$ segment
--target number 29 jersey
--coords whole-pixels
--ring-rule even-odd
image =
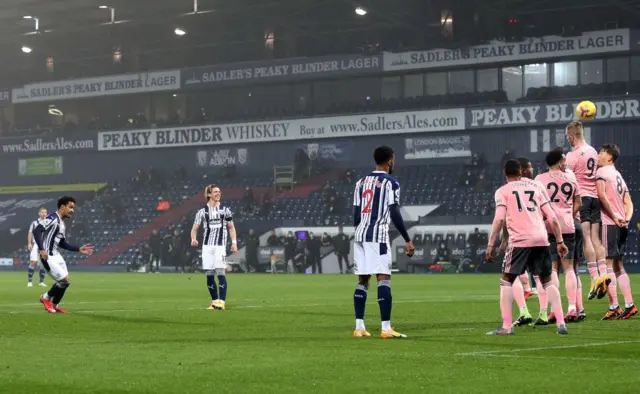
[[[567,165],[574,173],[581,192],[581,197],[586,197],[597,198],[596,180],[596,176],[598,160],[598,152],[590,145],[584,142],[584,144],[577,146],[571,151],[567,153],[566,158]]]
[[[390,206],[399,204],[400,196],[400,186],[398,182],[395,178],[384,172],[380,171],[374,171],[357,182],[354,191],[353,205],[360,213],[360,220],[355,229],[355,233],[354,242],[360,242],[389,243]]]
[[[560,227],[563,234],[575,234],[575,227],[573,211],[574,207],[574,198],[582,195],[576,181],[572,174],[558,170],[551,170],[537,176],[535,180],[539,182],[546,188],[552,208],[559,222]]]
[[[498,189],[495,194],[495,199],[496,209],[501,206],[506,207],[506,223],[509,234],[509,245],[520,248],[545,246],[549,245],[547,232],[542,211],[542,206],[549,203],[547,195],[539,182],[524,178],[520,180],[509,182]]]

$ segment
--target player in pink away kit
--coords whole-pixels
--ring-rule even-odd
[[[533,294],[529,279],[529,275],[526,271],[525,273],[516,278],[512,285],[512,290],[515,301],[520,311],[520,315],[514,323],[516,327],[531,324],[533,321],[526,302],[529,296]],[[532,281],[539,289],[537,293],[540,305],[539,318],[535,321],[539,325],[544,325],[548,324],[547,306],[547,295],[537,276],[532,275]],[[517,159],[521,166],[521,177],[534,180],[534,172],[533,167],[529,159],[522,157]],[[509,233],[505,225],[503,228],[503,233],[502,242],[500,248],[501,253],[505,253],[508,245]],[[541,183],[540,188],[545,189]]]
[[[560,294],[558,289],[551,280],[551,258],[544,216],[554,232],[560,257],[564,258],[567,253],[559,223],[555,215],[544,190],[538,182],[521,177],[521,164],[516,160],[508,160],[503,167],[507,182],[495,192],[496,211],[486,252],[486,260],[491,261],[496,240],[505,222],[509,232],[509,246],[505,255],[502,270],[503,274],[500,283],[500,301],[502,320],[502,326],[486,335],[513,335],[512,307],[513,301],[512,282],[528,269],[540,278],[542,286],[547,292],[553,311],[557,317],[558,334],[568,334],[564,321]]]
[[[601,206],[596,189],[596,175],[598,160],[598,152],[585,141],[583,127],[580,121],[574,121],[567,126],[566,131],[567,140],[572,147],[572,151],[568,153],[566,159],[568,168],[572,170],[576,177],[581,191],[581,202],[580,219],[583,232],[584,255],[587,261],[587,266],[591,280],[589,299],[593,299],[596,295],[599,299],[604,297],[611,279],[607,274],[607,269],[604,248],[600,238],[601,216]]]
[[[546,155],[546,163],[550,170],[539,175],[535,178],[544,186],[548,193],[551,206],[559,222],[565,244],[569,250],[566,257],[561,259],[558,253],[556,240],[554,234],[549,234],[549,240],[552,259],[552,280],[559,289],[558,267],[561,263],[565,274],[565,288],[568,301],[568,310],[565,320],[569,322],[575,322],[579,321],[576,305],[577,278],[574,269],[575,235],[575,228],[574,217],[579,211],[581,202],[579,188],[574,177],[563,171],[565,163],[565,157],[562,150],[555,149]],[[551,313],[548,320],[555,322],[555,314]],[[536,325],[544,325],[548,322],[536,321]]]
[[[628,226],[633,214],[633,205],[627,185],[619,172],[615,169],[615,163],[620,154],[619,148],[613,144],[607,144],[600,147],[599,160],[600,167],[597,172],[597,190],[603,209],[603,216],[602,237],[606,249],[607,267],[611,281],[608,287],[609,300],[610,308],[601,320],[628,319],[636,314],[638,310],[633,301],[629,277],[624,270],[623,259],[628,232]],[[624,311],[619,307],[617,293],[617,283],[619,285],[625,300],[625,307]]]

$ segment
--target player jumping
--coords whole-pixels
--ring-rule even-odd
[[[615,169],[615,163],[620,154],[619,148],[613,144],[607,144],[600,147],[599,160],[599,168],[596,175],[597,181],[597,193],[602,205],[603,216],[602,237],[606,250],[608,274],[611,280],[608,286],[610,308],[601,320],[627,319],[637,314],[638,310],[633,301],[629,278],[624,269],[623,262],[624,249],[628,233],[628,225],[633,215],[633,205],[627,185],[619,172]],[[619,284],[625,300],[625,307],[624,311],[619,307],[616,284]]]
[[[564,322],[560,294],[558,289],[551,280],[551,258],[544,216],[552,229],[556,239],[558,252],[563,259],[567,252],[559,223],[539,182],[521,177],[521,166],[518,160],[508,160],[503,168],[508,183],[496,190],[495,197],[496,211],[486,252],[486,260],[491,260],[496,240],[506,220],[509,236],[509,245],[503,262],[500,297],[501,312],[503,322],[502,326],[486,335],[513,335],[512,305],[513,301],[512,284],[517,277],[525,272],[527,268],[539,277],[542,287],[546,290],[553,311],[557,317],[558,334],[567,334],[567,330]]]
[[[354,208],[354,225],[355,229],[354,252],[354,273],[360,277],[354,293],[354,306],[356,322],[354,337],[370,337],[370,333],[366,331],[364,320],[367,292],[371,275],[375,274],[378,282],[377,292],[381,318],[381,338],[406,338],[406,335],[396,332],[391,326],[392,297],[391,292],[391,270],[392,262],[389,235],[389,225],[390,219],[405,241],[408,256],[412,256],[415,249],[405,228],[399,206],[400,195],[400,187],[398,182],[392,175],[395,158],[393,150],[387,146],[382,146],[375,149],[373,156],[376,166],[376,170],[358,181],[355,187],[353,204]]]
[[[600,237],[601,217],[601,207],[596,188],[596,174],[598,162],[598,152],[585,141],[583,127],[580,121],[574,121],[569,124],[566,129],[567,140],[572,147],[572,151],[568,153],[566,158],[567,166],[575,174],[581,193],[581,203],[580,218],[583,235],[584,253],[587,262],[587,266],[591,279],[589,299],[596,297],[603,298],[611,279],[607,273],[605,250]]]
[[[34,238],[40,252],[40,267],[45,269],[46,271],[55,282],[49,291],[40,297],[40,301],[43,305],[46,311],[50,313],[68,313],[67,311],[58,307],[67,289],[70,285],[70,279],[65,261],[59,252],[59,248],[88,255],[93,253],[94,247],[89,244],[84,245],[80,247],[67,243],[65,236],[66,226],[63,220],[72,216],[74,212],[76,202],[73,197],[65,196],[57,200],[57,211],[50,215],[40,222],[33,232]]]
[[[205,272],[208,289],[212,300],[208,310],[225,310],[225,306],[228,287],[226,277],[226,254],[227,238],[229,234],[232,244],[231,248],[232,254],[237,252],[236,232],[231,211],[228,207],[221,205],[221,189],[214,185],[208,185],[205,189],[205,196],[207,203],[204,207],[197,211],[191,233],[191,243],[194,248],[198,246],[197,234],[199,226],[203,225],[202,258],[202,268]],[[215,278],[216,274],[218,279],[218,285],[216,285]],[[220,295],[218,298],[218,286]]]
[[[568,249],[568,255],[561,260],[557,248],[557,244],[554,234],[549,234],[550,249],[552,257],[552,279],[556,287],[560,287],[558,276],[558,268],[561,263],[565,274],[565,286],[568,302],[568,310],[565,320],[569,322],[575,322],[579,320],[576,308],[576,300],[577,278],[574,269],[575,235],[575,227],[574,218],[580,209],[580,191],[576,182],[571,175],[563,171],[565,163],[565,157],[562,150],[555,149],[547,154],[546,161],[549,171],[539,175],[536,180],[542,183],[548,193],[550,204],[559,222],[565,244]],[[555,315],[551,313],[548,321],[554,323],[556,319]],[[535,322],[545,326],[546,322],[537,322]]]
[[[33,276],[39,260],[39,254],[38,247],[33,236],[33,232],[39,223],[47,217],[47,209],[43,207],[39,211],[39,218],[31,223],[28,233],[28,241],[27,248],[30,252],[29,264],[28,271],[28,287],[32,287]],[[44,279],[46,271],[42,267],[39,271],[39,287],[45,287]]]

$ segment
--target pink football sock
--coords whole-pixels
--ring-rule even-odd
[[[551,280],[556,288],[560,289],[560,284],[559,280],[558,271],[556,270],[552,270]]]
[[[538,276],[534,276],[534,280],[535,280],[538,291],[539,306],[541,310],[544,309],[544,310],[548,310],[548,297],[547,292],[545,288],[542,284],[539,277]]]
[[[567,297],[568,302],[569,310],[576,309],[577,284],[576,272],[572,269],[570,269],[565,272],[565,289]]]
[[[587,265],[588,271],[590,276],[592,280],[595,280],[598,276],[598,272],[597,263],[595,262],[588,262]]]
[[[519,310],[526,306],[526,301],[524,295],[524,290],[521,282],[517,277],[511,286],[512,293],[512,297],[516,302],[518,306]]]
[[[597,262],[598,272],[601,277],[607,274],[607,265],[606,260],[601,260]]]
[[[611,281],[608,287],[608,291],[609,301],[610,308],[615,308],[619,306],[617,292],[617,282],[615,274],[614,276],[613,268],[608,268],[608,272],[609,276],[611,279]]]
[[[525,273],[521,275],[520,274],[519,278],[521,282],[523,288],[525,292],[531,292],[531,285],[529,282],[529,277],[528,273]]]
[[[633,301],[632,292],[630,284],[630,280],[625,270],[622,270],[616,273],[617,278],[617,282],[619,286],[624,297],[625,303],[625,307],[634,303]]]
[[[545,288],[547,292],[551,306],[553,312],[557,320],[557,325],[558,327],[565,324],[563,311],[560,294],[558,289],[553,285],[551,281],[550,281],[545,284]]]
[[[579,311],[584,310],[583,301],[582,284],[581,280],[580,275],[576,273],[577,284],[576,295],[576,306]]]
[[[500,302],[501,312],[503,323],[503,329],[509,330],[513,324],[512,311],[513,298],[512,284],[508,282],[501,279],[500,284]]]

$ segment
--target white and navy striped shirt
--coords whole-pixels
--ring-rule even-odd
[[[43,246],[50,256],[59,254],[59,246],[61,242],[64,242],[65,236],[66,226],[64,222],[60,217],[57,212],[56,212],[49,215],[43,220],[38,223],[43,229],[42,240]]]
[[[42,221],[39,217],[37,220],[35,220],[30,224],[28,232],[32,234],[33,235],[33,233],[35,229]],[[35,236],[33,236],[32,237],[32,246],[36,245]]]
[[[228,224],[233,222],[233,216],[231,210],[227,207],[223,206],[215,207],[207,205],[196,212],[194,224],[198,225],[203,227],[203,237],[202,246],[222,246],[226,247],[228,235]]]
[[[393,177],[382,171],[374,171],[357,182],[355,186],[353,204],[360,211],[360,222],[356,225],[354,241],[362,242],[389,243],[389,234],[390,214],[389,207],[395,204],[399,204],[400,194],[400,187],[398,181]]]

